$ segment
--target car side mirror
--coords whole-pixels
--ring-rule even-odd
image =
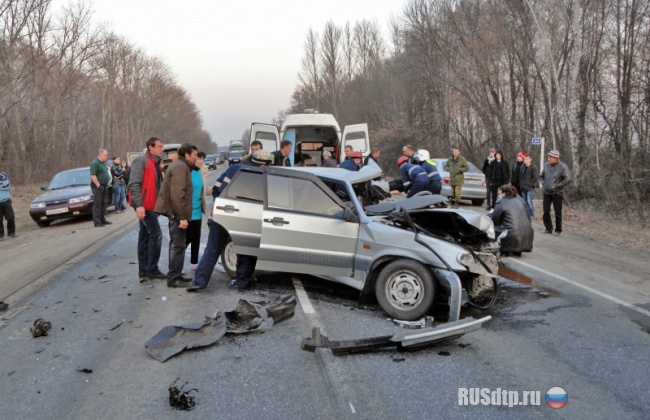
[[[351,208],[346,207],[344,210],[344,220],[348,222],[358,223],[359,222],[359,218],[358,217]]]

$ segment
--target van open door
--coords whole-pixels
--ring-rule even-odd
[[[354,151],[360,151],[363,157],[368,156],[370,152],[368,128],[367,124],[363,123],[364,124],[357,124],[344,127],[342,137],[342,145],[341,150],[344,150],[345,146],[351,146]],[[342,152],[338,162],[343,162],[345,159],[345,154]]]
[[[279,132],[277,126],[271,124],[259,123],[253,123],[251,126],[251,134],[250,138],[251,142],[257,140],[261,142],[264,150],[270,153],[279,149],[280,140],[279,137]]]

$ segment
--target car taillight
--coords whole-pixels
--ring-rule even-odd
[[[447,186],[449,183],[449,177],[445,177],[443,180],[443,181]]]

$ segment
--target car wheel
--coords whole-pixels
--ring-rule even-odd
[[[51,221],[37,221],[36,223],[38,227],[43,228],[50,226]]]
[[[229,237],[221,255],[221,261],[225,271],[232,278],[237,278],[237,258],[232,241]]]
[[[376,297],[383,310],[393,318],[411,321],[419,319],[427,313],[434,300],[434,284],[431,272],[424,265],[412,260],[396,260],[385,266],[379,274],[375,288]]]
[[[473,206],[482,206],[485,200],[483,199],[472,199],[471,201]]]

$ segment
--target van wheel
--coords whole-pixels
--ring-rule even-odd
[[[230,237],[229,237],[221,255],[221,261],[225,271],[232,278],[237,278],[237,271],[236,269],[237,265],[237,256],[234,250],[234,246]]]
[[[434,300],[434,284],[431,272],[423,265],[415,261],[402,259],[394,261],[385,266],[379,274],[375,288],[376,297],[383,310],[390,316],[395,319],[411,321],[422,318],[429,310]]]
[[[471,201],[473,206],[482,206],[485,200],[483,199],[472,199]]]

